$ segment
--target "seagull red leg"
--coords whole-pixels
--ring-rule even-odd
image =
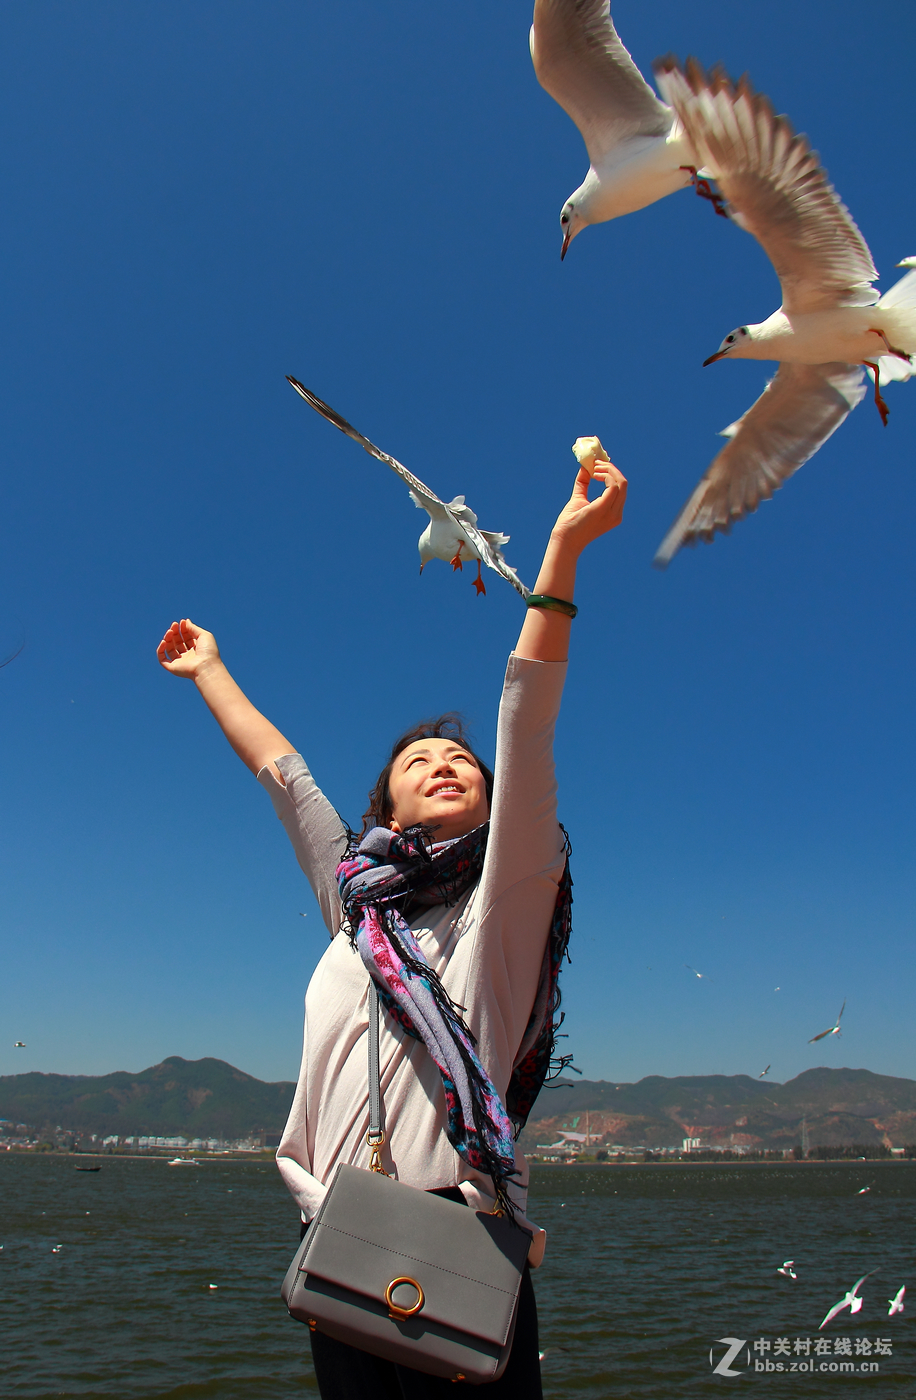
[[[712,203],[716,214],[724,218],[728,218],[727,205],[723,197],[717,192],[713,190],[708,179],[699,176],[697,168],[691,165],[686,165],[679,168],[690,173],[691,177],[691,183],[698,195]]]
[[[879,383],[879,369],[878,365],[872,362],[866,361],[862,363],[871,370],[874,376],[875,388],[875,403],[881,416],[882,422],[886,428],[889,416],[889,410],[880,392]]]
[[[478,570],[476,579],[474,581],[473,580],[477,595],[486,594],[486,590],[481,573],[481,562],[478,558]]]
[[[462,545],[459,543],[456,553],[450,561],[454,571],[463,571],[463,565],[461,559],[461,551]]]
[[[879,336],[882,340],[889,354],[891,354],[902,359],[908,363],[912,363],[913,357],[909,354],[892,346],[889,342],[885,333],[881,330],[871,327],[869,333],[873,333]]]

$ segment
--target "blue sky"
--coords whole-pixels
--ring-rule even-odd
[[[758,396],[769,367],[700,364],[734,325],[762,319],[779,304],[777,283],[762,249],[688,192],[581,235],[561,266],[558,210],[588,168],[578,131],[536,83],[527,53],[528,5],[225,3],[33,3],[0,10],[0,265],[3,289],[0,509],[0,654],[26,647],[0,675],[4,919],[0,1072],[138,1070],[171,1054],[221,1057],[264,1079],[296,1077],[304,986],[326,943],[318,912],[265,796],[229,751],[194,690],[158,669],[153,648],[172,617],[188,615],[214,631],[238,682],[303,752],[337,807],[355,820],[393,735],[421,715],[459,707],[490,754],[503,667],[523,616],[519,598],[494,577],[485,599],[439,564],[417,576],[416,540],[424,522],[397,481],[306,408],[283,379],[294,373],[447,498],[464,492],[486,526],[513,535],[506,555],[529,583],[572,475],[572,439],[597,432],[631,483],[625,526],[582,562],[571,669],[558,739],[561,811],[575,848],[575,959],[564,980],[570,1047],[589,1078],[762,1071],[783,1080],[822,1062],[914,1077],[913,641],[916,388],[891,385],[887,431],[868,401],[775,499],[712,546],[681,553],[664,575],[649,567],[654,550],[721,441],[714,436]],[[849,0],[799,1],[618,4],[616,24],[643,70],[669,49],[744,72],[810,136],[869,243],[886,289],[916,245],[910,3],[888,0],[873,34]],[[809,1047],[847,998],[843,1037]]]

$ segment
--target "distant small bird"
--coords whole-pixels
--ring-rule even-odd
[[[840,1024],[842,1015],[845,1008],[845,998],[840,1012],[834,1025],[826,1030],[809,1039],[809,1043],[814,1043],[830,1035],[841,1035],[841,1031]]]
[[[419,539],[420,573],[431,558],[439,558],[451,563],[454,570],[463,570],[463,562],[477,562],[477,577],[473,582],[478,594],[487,593],[481,574],[481,562],[485,563],[509,582],[526,599],[531,592],[520,580],[515,570],[505,562],[501,547],[509,541],[509,536],[477,529],[477,515],[466,504],[463,495],[446,504],[399,462],[376,447],[335,411],[290,375],[285,377],[301,397],[332,424],[359,444],[369,454],[387,465],[409,485],[411,498],[418,509],[426,510],[430,517],[430,523]]]
[[[59,1244],[51,1248],[53,1249],[50,1252],[55,1253],[61,1252],[63,1246]]]
[[[696,977],[700,979],[711,980],[706,973],[704,974],[698,971],[689,965],[685,964],[684,966],[693,973]]]
[[[209,1284],[208,1286],[209,1290],[213,1291],[217,1290],[219,1286],[217,1285]]]
[[[27,1048],[26,1043],[21,1041],[14,1042],[14,1048]]]
[[[904,1310],[904,1304],[903,1300],[906,1290],[905,1284],[898,1291],[894,1298],[888,1300],[889,1306],[888,1316],[892,1316],[896,1313],[902,1313]]]
[[[762,323],[740,326],[727,335],[706,365],[727,357],[779,361],[778,371],[758,401],[722,434],[730,440],[714,460],[657,551],[655,565],[665,568],[682,545],[711,540],[766,500],[823,445],[865,395],[866,368],[874,377],[875,402],[885,424],[888,412],[878,384],[911,377],[916,349],[916,273],[910,271],[881,297],[872,284],[878,277],[868,246],[807,143],[743,78],[736,86],[721,72],[708,75],[691,59],[684,70],[670,57],[655,64],[656,79],[664,96],[672,103],[700,160],[715,178],[734,221],[757,239],[772,262],[782,289],[782,306]]]
[[[867,1278],[878,1272],[875,1268],[859,1279],[855,1284],[852,1289],[847,1292],[844,1297],[829,1310],[818,1330],[822,1330],[839,1312],[848,1307],[852,1315],[858,1313],[862,1308],[864,1299],[858,1295],[858,1290]]]
[[[758,1076],[759,1080],[767,1076],[772,1065],[768,1064],[764,1071],[761,1072]]]
[[[611,19],[609,0],[536,0],[528,44],[538,81],[572,119],[585,141],[590,167],[584,182],[568,199],[561,210],[562,260],[571,242],[584,227],[636,211],[690,184],[725,217],[724,201],[712,191],[691,144],[673,110],[656,96],[621,42]]]
[[[856,1194],[865,1194],[871,1191],[871,1185],[869,1184],[858,1190]]]
[[[797,1279],[797,1274],[793,1269],[794,1260],[790,1259],[783,1262],[783,1265],[776,1270],[777,1273],[793,1279]]]

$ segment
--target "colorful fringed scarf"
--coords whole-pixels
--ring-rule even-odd
[[[425,1044],[441,1075],[445,1094],[448,1140],[470,1167],[492,1177],[500,1206],[511,1216],[513,1207],[506,1194],[506,1185],[515,1174],[514,1143],[546,1078],[569,1065],[570,1056],[554,1059],[560,997],[558,977],[570,936],[572,899],[568,855],[560,885],[533,1009],[514,1064],[504,1107],[477,1055],[474,1038],[416,940],[407,920],[424,908],[454,903],[479,880],[483,867],[489,823],[463,837],[433,845],[425,828],[416,827],[399,834],[380,827],[370,829],[336,868],[348,934],[378,988],[382,1004],[407,1033]]]

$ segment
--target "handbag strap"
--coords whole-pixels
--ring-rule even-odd
[[[379,1041],[380,1033],[380,1001],[376,984],[370,976],[369,986],[368,1069],[369,1091],[369,1127],[365,1141],[370,1148],[370,1170],[383,1175],[389,1176],[382,1165],[381,1150],[386,1141],[386,1134],[382,1124],[382,1098],[381,1094]],[[489,1214],[499,1217],[503,1216],[504,1212],[497,1202]]]
[[[369,1128],[365,1142],[370,1148],[370,1170],[387,1175],[381,1163],[381,1149],[387,1139],[382,1124],[382,1107],[379,1052],[380,1018],[380,1004],[377,986],[370,976],[369,985],[368,1071],[369,1087]]]

